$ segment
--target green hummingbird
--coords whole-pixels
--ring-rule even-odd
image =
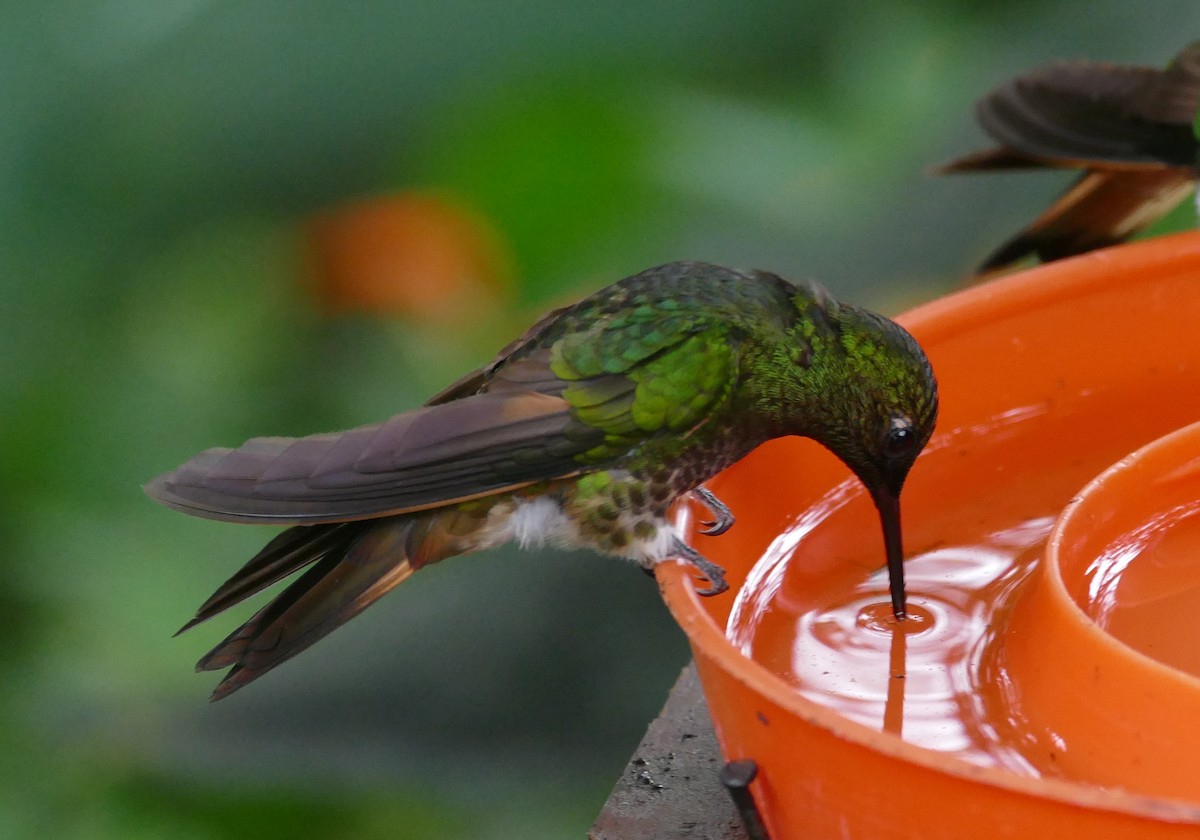
[[[977,275],[1004,268],[1030,255],[1049,261],[1120,243],[1159,219],[1193,192],[1200,173],[1200,41],[1183,49],[1165,69],[1079,61],[1050,63],[998,86],[976,103],[977,121],[1001,146],[962,157],[936,169],[937,174],[1039,168],[1083,169],[1078,178],[1034,221],[991,253],[976,269]]]
[[[718,535],[733,524],[732,513],[700,484],[771,438],[795,434],[819,440],[849,466],[868,489],[882,521],[894,613],[905,616],[899,498],[907,473],[933,431],[938,391],[928,360],[914,339],[896,323],[862,308],[840,303],[818,284],[698,262],[676,262],[646,270],[545,316],[492,359],[416,408],[374,425],[298,438],[257,437],[236,448],[209,449],[145,486],[152,499],[189,514],[223,521],[289,525],[206,601],[180,633],[306,566],[307,571],[200,660],[197,670],[230,669],[213,694],[214,701],[247,684],[341,625],[421,568],[446,558],[506,543],[590,548],[632,559],[648,570],[671,556],[691,563],[707,581],[703,596],[725,591],[723,570],[683,541],[667,515],[674,500],[692,492],[712,512],[704,533]]]

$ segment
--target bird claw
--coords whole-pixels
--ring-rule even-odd
[[[695,590],[698,595],[704,597],[709,597],[721,594],[728,590],[728,585],[721,575],[706,575],[710,581],[710,586],[702,589],[698,588]]]
[[[699,533],[710,536],[717,536],[726,532],[736,521],[729,507],[722,502],[710,491],[702,487],[697,487],[691,492],[709,511],[713,518],[709,520],[701,520],[700,524],[705,527],[699,529]]]
[[[675,539],[674,549],[677,554],[696,568],[709,582],[709,587],[702,589],[697,588],[697,594],[704,597],[710,597],[723,593],[729,588],[724,576],[724,569],[706,558],[698,552],[678,539]]]

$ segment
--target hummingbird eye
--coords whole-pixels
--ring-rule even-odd
[[[908,417],[893,417],[886,431],[883,442],[883,453],[890,458],[899,458],[909,455],[916,446],[918,438],[912,422]]]

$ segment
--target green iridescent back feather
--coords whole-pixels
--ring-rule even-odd
[[[602,431],[605,439],[576,457],[581,464],[600,465],[619,460],[625,467],[677,456],[681,450],[701,442],[707,427],[721,426],[726,434],[733,414],[742,408],[732,396],[743,375],[741,367],[746,345],[783,339],[792,316],[797,287],[772,275],[740,272],[700,263],[675,263],[628,278],[597,297],[590,298],[558,314],[545,330],[536,333],[509,357],[513,363],[549,348],[549,370],[566,383],[561,394],[571,404],[576,422]]]

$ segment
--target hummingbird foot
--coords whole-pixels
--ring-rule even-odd
[[[678,538],[675,538],[673,546],[674,553],[691,564],[699,570],[709,582],[710,586],[704,589],[697,589],[697,594],[707,597],[717,595],[727,590],[728,586],[724,578],[725,573],[723,568],[712,562]]]
[[[726,532],[736,521],[729,507],[722,502],[710,491],[703,487],[697,487],[691,491],[693,496],[697,498],[709,511],[714,519],[699,522],[705,527],[700,529],[700,533],[710,536],[717,536]]]

